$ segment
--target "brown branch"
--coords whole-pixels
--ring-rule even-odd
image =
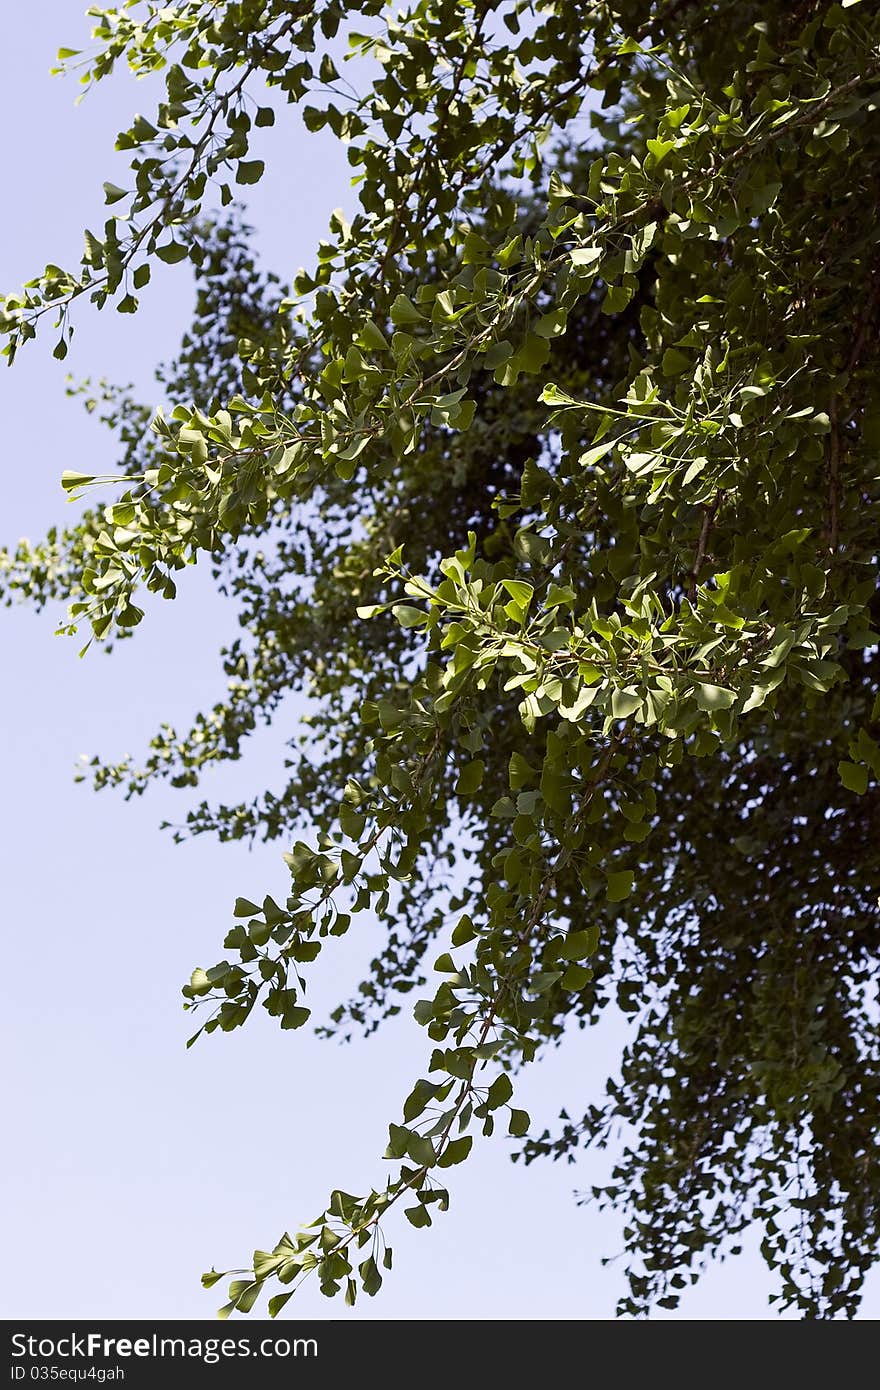
[[[696,595],[696,587],[705,557],[708,543],[718,511],[723,501],[724,495],[723,491],[719,491],[711,504],[704,506],[702,523],[696,552],[690,574],[690,579],[688,595],[692,603]]]

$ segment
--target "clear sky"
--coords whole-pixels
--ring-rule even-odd
[[[184,576],[176,604],[152,605],[135,638],[108,657],[52,635],[59,613],[1,609],[4,793],[0,804],[5,972],[2,1017],[7,1123],[0,1170],[3,1192],[0,1317],[211,1317],[221,1298],[199,1287],[201,1269],[233,1267],[320,1211],[334,1185],[355,1191],[380,1178],[387,1127],[421,1068],[422,1031],[404,1017],[369,1041],[347,1048],[279,1031],[268,1017],[183,1050],[191,1029],[178,992],[194,966],[216,960],[235,896],[286,895],[279,845],[248,850],[203,839],[176,847],[158,823],[185,817],[186,795],[161,788],[133,804],[72,782],[77,755],[138,753],[163,719],[182,725],[223,690],[217,648],[234,634],[234,614],[198,567]],[[429,1232],[389,1227],[396,1267],[376,1301],[362,1300],[352,1315],[308,1285],[286,1312],[319,1317],[605,1319],[623,1288],[619,1264],[602,1269],[599,1258],[619,1250],[617,1219],[576,1207],[571,1194],[603,1172],[602,1164],[514,1166],[501,1139],[485,1142],[453,1178],[451,1210]],[[57,46],[83,47],[87,22],[71,0],[40,0],[39,6],[3,6],[0,33],[5,58],[0,111],[4,132],[4,211],[0,227],[0,286],[11,290],[47,262],[77,263],[83,226],[102,223],[102,180],[126,181],[112,139],[136,110],[151,111],[152,91],[123,75],[100,87],[75,111],[76,83],[47,76]],[[191,310],[191,283],[185,268],[158,268],[135,318],[78,309],[73,350],[63,365],[52,360],[50,337],[26,348],[12,371],[0,370],[3,480],[1,542],[37,536],[69,516],[58,481],[63,468],[95,473],[113,468],[112,440],[64,394],[65,373],[133,382],[158,405],[150,368],[174,352]],[[265,263],[286,277],[307,262],[334,206],[352,204],[343,150],[287,117],[265,137],[270,175],[249,197]],[[618,1024],[575,1034],[521,1085],[522,1103],[543,1123],[594,1094],[621,1040]],[[711,1270],[675,1317],[764,1319],[771,1285],[751,1240],[742,1259]],[[297,709],[289,705],[241,763],[215,772],[205,790],[224,798],[276,784]],[[320,958],[311,1000],[318,1018],[356,983],[375,943],[365,935]],[[862,1315],[880,1316],[880,1279],[874,1272]]]

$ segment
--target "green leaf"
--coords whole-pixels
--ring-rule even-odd
[[[696,700],[699,707],[704,710],[712,712],[727,709],[733,704],[736,698],[735,692],[718,686],[706,683],[698,683],[695,687]]]
[[[419,609],[409,605],[399,604],[393,608],[394,615],[399,624],[405,628],[413,628],[424,627],[428,621],[428,615],[425,610]]]
[[[475,759],[465,766],[461,771],[457,780],[455,788],[456,793],[460,795],[471,795],[481,786],[485,769],[485,762],[479,759]]]
[[[628,717],[641,707],[642,699],[640,694],[634,689],[614,690],[612,697],[611,705],[613,716],[618,719],[624,719]]]
[[[367,319],[362,326],[358,339],[360,346],[372,351],[386,352],[390,350],[389,344],[385,336],[372,319]]]
[[[608,288],[602,306],[602,312],[610,315],[620,313],[627,307],[631,300],[633,291],[629,286],[615,285]]]
[[[236,182],[240,185],[252,185],[258,183],[263,176],[265,169],[265,165],[263,160],[258,159],[250,161],[239,161],[236,172]]]
[[[82,473],[72,470],[65,470],[61,476],[61,486],[65,491],[70,492],[94,482],[95,476]]]
[[[548,383],[542,389],[540,399],[543,403],[553,406],[574,406],[580,404],[571,396],[554,383]]]
[[[466,944],[477,936],[477,932],[470,916],[466,914],[461,917],[454,930],[451,937],[452,945],[456,947]]]
[[[867,767],[849,762],[842,761],[837,764],[841,783],[844,787],[860,796],[864,795],[867,791],[869,779]]]
[[[248,1313],[257,1301],[262,1290],[262,1283],[248,1280],[237,1280],[230,1284],[229,1293],[232,1304],[240,1313]]]
[[[570,252],[570,259],[573,264],[579,267],[584,267],[591,268],[597,265],[604,253],[601,247],[579,247]]]
[[[559,951],[559,955],[561,959],[576,961],[589,957],[596,951],[599,940],[599,926],[593,926],[589,928],[569,932],[565,938]]]
[[[510,755],[509,766],[509,784],[512,791],[516,792],[535,781],[538,775],[520,752],[515,751]]]
[[[373,1257],[369,1256],[359,1267],[363,1289],[366,1294],[372,1297],[380,1290],[383,1281],[382,1276]]]
[[[504,588],[521,608],[527,608],[534,596],[534,587],[525,581],[506,579],[501,582]]]
[[[453,1140],[449,1141],[437,1161],[437,1167],[444,1168],[453,1166],[465,1160],[469,1154],[473,1143],[473,1136],[465,1135]]]
[[[289,1300],[293,1296],[294,1290],[290,1290],[283,1293],[275,1295],[268,1300],[268,1311],[270,1318],[276,1318]]]
[[[434,1164],[435,1152],[433,1144],[429,1138],[414,1133],[409,1140],[407,1151],[410,1158],[421,1167],[429,1168]]]
[[[485,1103],[489,1109],[495,1109],[508,1102],[513,1093],[513,1086],[507,1073],[501,1073],[489,1088]]]
[[[434,1084],[424,1079],[420,1079],[416,1084],[405,1102],[403,1113],[405,1120],[409,1123],[423,1113],[426,1107],[435,1097],[437,1088]]]
[[[310,1009],[299,1006],[294,1006],[284,1010],[281,1016],[281,1028],[287,1030],[292,1030],[303,1026],[308,1020],[310,1016]]]
[[[674,376],[693,370],[694,361],[687,353],[673,347],[666,350],[663,355],[662,362],[662,369],[665,375]]]
[[[399,327],[405,327],[409,325],[420,324],[424,322],[424,317],[408,297],[402,294],[398,294],[391,307],[390,316],[393,323]]]
[[[428,1211],[423,1205],[404,1209],[404,1214],[412,1226],[419,1228],[431,1225],[431,1219]]]
[[[619,902],[629,897],[632,891],[634,882],[634,873],[629,870],[610,872],[607,876],[607,898],[609,902]]]
[[[671,140],[667,141],[659,138],[649,138],[646,142],[647,149],[653,155],[655,162],[655,166],[663,162],[666,156],[675,146],[675,140]]]
[[[579,462],[582,467],[586,469],[594,467],[596,463],[608,454],[615,446],[617,441],[612,438],[603,441],[598,444],[593,446],[580,455]]]
[[[155,253],[160,260],[169,264],[176,264],[186,259],[189,253],[187,245],[172,241],[162,246],[157,246]]]
[[[572,964],[565,970],[560,983],[565,990],[580,993],[593,978],[593,972],[590,968],[576,964]]]
[[[236,898],[233,911],[233,915],[237,917],[248,917],[257,915],[261,912],[261,908],[247,899],[242,897]]]
[[[326,112],[314,107],[306,106],[302,109],[302,115],[303,123],[309,131],[314,132],[321,130],[327,123],[328,116]]]

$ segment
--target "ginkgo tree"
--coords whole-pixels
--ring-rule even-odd
[[[261,1006],[286,1030],[307,1024],[304,984],[346,932],[384,932],[368,980],[319,1027],[349,1037],[412,1005],[426,1038],[375,1185],[340,1192],[232,1278],[223,1313],[250,1311],[266,1288],[273,1316],[313,1273],[326,1295],[378,1292],[397,1219],[429,1227],[449,1203],[450,1171],[499,1126],[525,1162],[625,1136],[594,1198],[626,1213],[627,1315],[667,1306],[755,1221],[783,1303],[809,1316],[852,1315],[880,1240],[880,1050],[877,1003],[880,845],[877,555],[880,511],[880,11],[866,0],[423,0],[397,8],[375,0],[132,1],[92,11],[92,45],[60,56],[87,87],[122,64],[165,81],[162,102],[118,137],[132,169],[126,185],[105,184],[107,219],[71,270],[54,264],[1,304],[7,359],[45,330],[59,358],[87,305],[134,313],[154,260],[189,263],[197,280],[196,318],[176,363],[159,373],[169,407],[156,417],[110,386],[87,398],[121,437],[119,476],[64,475],[63,486],[88,502],[74,526],[2,555],[6,597],[70,605],[61,630],[110,644],[140,623],[139,589],[170,598],[204,552],[242,627],[224,654],[227,691],[189,730],[160,729],[141,763],[93,763],[94,783],[138,794],[158,778],[191,789],[297,689],[310,695],[307,726],[291,740],[286,789],[231,806],[199,801],[177,833],[278,839],[290,874],[289,896],[236,902],[225,939],[183,989],[199,1035],[239,1028]],[[265,172],[251,148],[254,128],[282,122],[289,106],[346,144],[359,206],[351,222],[335,212],[312,267],[287,288],[259,272],[235,200]],[[535,1132],[514,1091],[519,1070],[612,1002],[632,1020],[603,1097],[575,1097],[557,1132]]]

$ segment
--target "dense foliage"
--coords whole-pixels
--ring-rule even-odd
[[[8,357],[52,320],[64,355],[78,298],[133,313],[154,257],[193,265],[199,291],[194,329],[162,380],[170,410],[156,419],[109,387],[91,399],[123,441],[120,479],[64,478],[75,495],[100,486],[101,499],[70,531],[3,557],[6,595],[71,603],[66,627],[108,641],[138,625],[137,587],[173,597],[181,570],[206,551],[242,625],[224,657],[228,690],[187,732],[160,729],[142,766],[94,764],[95,782],[138,794],[157,778],[196,788],[210,762],[241,756],[248,734],[294,689],[310,694],[309,725],[291,744],[287,788],[238,806],[196,804],[180,832],[282,840],[292,882],[286,902],[239,900],[219,963],[195,971],[184,992],[204,1031],[236,1029],[259,1003],[287,1030],[307,1022],[301,982],[332,936],[383,928],[370,979],[321,1026],[328,1032],[370,1031],[420,986],[414,1015],[429,1037],[420,1075],[389,1133],[390,1177],[359,1196],[335,1191],[317,1220],[235,1275],[224,1311],[245,1311],[274,1283],[273,1315],[312,1270],[326,1293],[377,1292],[393,1207],[424,1227],[447,1205],[447,1170],[467,1157],[475,1133],[504,1124],[527,1161],[601,1143],[622,1123],[627,1139],[597,1197],[627,1211],[628,1314],[667,1305],[755,1219],[784,1304],[811,1316],[852,1315],[880,1236],[880,1054],[877,1025],[880,774],[877,608],[880,272],[880,12],[865,0],[422,0],[395,14],[378,0],[184,0],[172,6],[136,0],[95,14],[94,50],[61,55],[90,84],[124,60],[135,73],[164,72],[166,100],[119,137],[133,169],[130,187],[105,186],[110,216],[74,271],[54,266],[2,305]],[[287,292],[255,269],[246,226],[224,208],[264,171],[249,149],[253,128],[281,120],[288,102],[347,143],[360,205],[351,223],[335,213],[314,270]],[[513,1100],[516,1071],[611,1002],[632,1016],[631,1042],[603,1097],[577,1097],[558,1134],[537,1134]]]

